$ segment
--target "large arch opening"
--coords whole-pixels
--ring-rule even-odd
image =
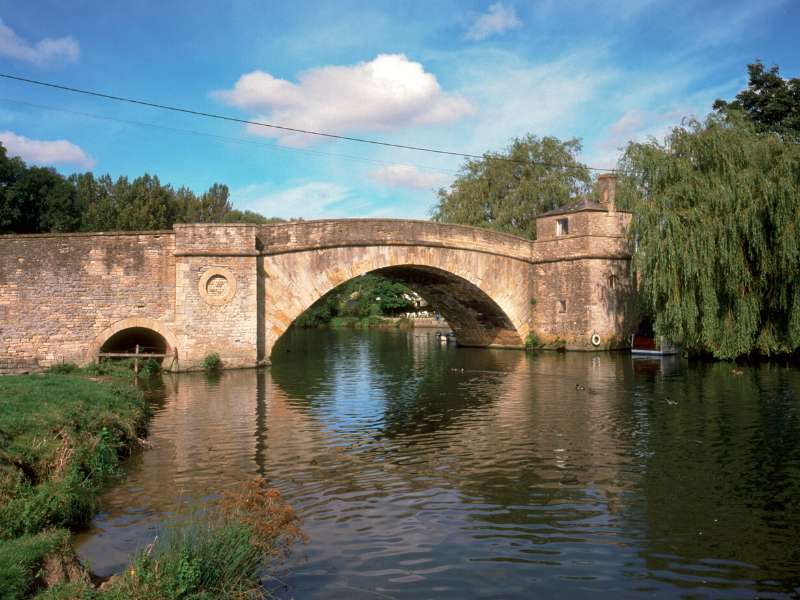
[[[475,284],[448,271],[425,265],[397,265],[374,269],[363,275],[377,275],[390,281],[401,283],[420,296],[434,312],[440,314],[455,334],[458,344],[463,346],[520,348],[524,345],[521,336],[511,320],[495,300]],[[333,294],[357,278],[352,278],[330,290],[319,298],[293,321],[303,323],[305,314],[315,311]]]

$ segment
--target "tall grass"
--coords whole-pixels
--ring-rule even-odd
[[[276,490],[268,488],[263,480],[258,479],[246,485],[240,491],[224,494],[219,504],[211,510],[195,514],[186,521],[168,528],[149,546],[138,555],[126,571],[96,591],[87,583],[71,583],[52,588],[44,598],[57,599],[76,598],[106,600],[153,600],[170,599],[239,600],[263,598],[267,596],[262,580],[266,569],[285,556],[294,542],[304,539],[297,516]]]

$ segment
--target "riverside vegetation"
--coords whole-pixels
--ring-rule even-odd
[[[120,461],[142,445],[149,411],[142,392],[119,376],[130,377],[129,370],[96,365],[86,371],[65,364],[46,374],[0,377],[0,599],[26,598],[147,599],[168,598],[253,598],[264,594],[260,574],[268,561],[281,557],[295,540],[302,538],[296,515],[277,492],[258,479],[237,492],[224,494],[216,507],[165,529],[163,536],[138,555],[126,571],[97,588],[75,558],[70,543],[71,533],[87,524],[97,509],[98,496],[104,485],[120,474]],[[86,376],[99,372],[118,376],[105,382]]]
[[[706,120],[688,119],[670,129],[663,141],[630,142],[620,159],[617,204],[632,211],[631,244],[636,248],[631,266],[638,280],[640,314],[656,333],[677,342],[692,355],[729,359],[797,354],[800,349],[800,93],[800,78],[782,78],[777,67],[767,69],[759,61],[748,66],[749,84],[732,102],[718,100]],[[537,213],[574,200],[593,191],[587,169],[578,162],[579,142],[527,136],[514,140],[504,153],[486,153],[482,159],[468,160],[449,190],[440,190],[433,212],[433,220],[481,226],[530,238],[536,237],[532,219]],[[564,165],[561,169],[545,168],[543,163]]]
[[[359,328],[379,327],[388,323],[383,317],[393,317],[416,309],[412,299],[415,292],[403,284],[376,274],[367,274],[344,283],[328,293],[306,310],[295,322],[298,327],[309,328],[325,326]],[[396,322],[392,322],[394,326],[403,327],[411,323],[402,319]]]

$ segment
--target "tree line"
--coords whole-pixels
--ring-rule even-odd
[[[234,209],[231,203],[228,186],[216,182],[204,193],[198,195],[186,187],[175,188],[161,183],[157,176],[145,174],[130,181],[126,176],[115,179],[108,175],[96,176],[90,172],[64,176],[51,168],[28,165],[18,157],[8,157],[5,149],[0,143],[0,233],[84,232],[89,231],[136,231],[169,229],[176,223],[244,222],[257,224],[278,222],[282,219],[268,218],[254,212]]]
[[[732,101],[717,100],[706,119],[686,119],[672,128],[664,139],[628,143],[619,162],[618,204],[632,211],[631,242],[637,243],[631,267],[637,277],[641,304],[656,333],[678,341],[688,352],[729,359],[750,355],[775,355],[797,353],[800,348],[800,78],[782,78],[777,66],[767,68],[758,61],[748,66],[749,83]],[[534,215],[593,192],[587,168],[578,161],[579,141],[529,136],[513,140],[505,152],[485,154],[482,160],[467,160],[451,188],[439,190],[433,220],[482,226],[534,239]]]

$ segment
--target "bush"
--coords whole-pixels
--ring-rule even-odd
[[[376,315],[372,315],[362,320],[362,327],[370,328],[379,327],[385,323],[384,319],[380,316]]]
[[[95,376],[105,376],[128,377],[132,376],[133,359],[128,359],[124,360],[106,360],[94,363],[89,363],[81,367],[73,363],[67,362],[54,365],[46,370],[46,374],[79,374]],[[153,359],[147,359],[142,362],[142,370],[147,374],[155,373],[160,371],[160,364]]]
[[[79,371],[87,375],[124,377],[131,378],[134,374],[132,368],[132,360],[106,360],[95,363],[89,363]]]
[[[37,583],[38,575],[48,555],[65,551],[69,542],[69,532],[64,530],[51,530],[33,535],[27,535],[14,539],[0,541],[0,598],[22,598],[28,596],[34,589]]]
[[[412,319],[405,317],[400,317],[396,322],[396,327],[401,330],[412,329],[414,328],[414,323]]]
[[[268,488],[262,479],[256,479],[239,491],[224,494],[217,509],[194,516],[184,523],[165,530],[162,539],[158,539],[137,557],[132,566],[99,596],[107,599],[208,598],[253,599],[267,597],[260,583],[266,562],[286,557],[293,542],[305,539],[296,515],[276,490]]]
[[[141,362],[139,373],[143,375],[150,376],[161,372],[161,365],[158,360],[152,358],[148,358]]]
[[[529,332],[525,339],[525,349],[528,351],[532,351],[538,349],[541,345],[540,341],[537,335],[533,332]]]
[[[218,353],[213,352],[206,355],[202,363],[202,367],[205,371],[210,372],[215,372],[221,370],[223,365],[222,361]]]
[[[64,362],[53,365],[46,370],[47,373],[52,374],[71,374],[79,371],[81,369],[77,364],[69,362]]]
[[[332,315],[332,308],[328,302],[318,302],[312,306],[296,319],[294,323],[297,327],[306,328],[313,328],[325,325],[331,321]]]
[[[338,317],[333,317],[330,323],[330,327],[335,328],[351,328],[358,327],[359,319],[355,317],[349,316],[336,316]]]

